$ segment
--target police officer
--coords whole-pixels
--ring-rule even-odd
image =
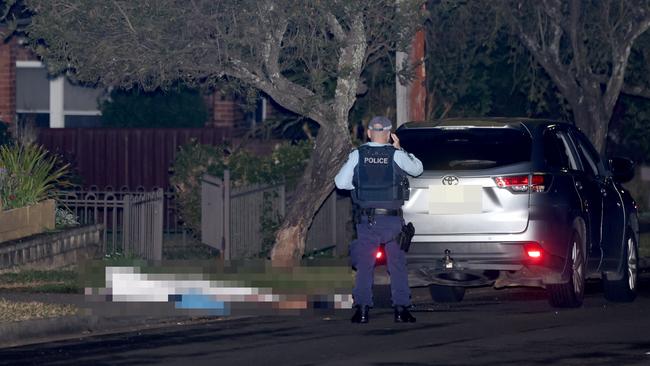
[[[406,175],[419,176],[423,170],[421,161],[401,148],[397,136],[391,132],[392,123],[387,117],[377,116],[370,121],[367,133],[370,141],[350,153],[347,161],[335,177],[335,183],[338,189],[353,190],[352,195],[353,201],[361,213],[357,222],[357,239],[351,245],[351,259],[353,267],[357,269],[355,286],[353,292],[355,311],[351,321],[355,323],[368,323],[369,308],[373,307],[372,289],[375,259],[375,253],[380,244],[384,243],[387,259],[388,270],[391,280],[391,296],[394,309],[395,322],[416,322],[408,309],[411,304],[405,253],[400,249],[397,239],[403,225],[401,207],[405,200],[399,184]],[[391,136],[394,143],[389,143]]]

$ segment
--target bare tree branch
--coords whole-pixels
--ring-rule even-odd
[[[335,92],[335,102],[337,118],[340,122],[342,116],[348,114],[356,99],[356,95],[360,76],[363,69],[367,47],[366,36],[363,21],[363,14],[355,14],[352,20],[345,44],[339,57],[339,61],[338,66],[340,74]]]
[[[634,41],[642,34],[650,28],[650,14],[645,10],[645,17],[638,21],[631,19],[627,27],[628,30],[622,38],[622,42],[616,44],[612,44],[612,70],[611,75],[608,81],[604,97],[604,105],[606,110],[610,115],[616,103],[619,94],[624,84],[625,73]]]
[[[650,88],[641,86],[631,86],[625,83],[621,89],[621,92],[627,95],[645,98],[646,99],[650,99]]]
[[[327,12],[326,16],[330,31],[331,31],[337,41],[341,42],[345,40],[346,36],[345,32],[340,23],[336,18],[331,12]]]
[[[267,31],[265,41],[263,45],[263,62],[270,78],[276,78],[280,76],[281,72],[279,65],[279,61],[282,45],[282,41],[288,25],[288,20],[283,17],[279,20],[266,16],[274,11],[275,4],[272,2],[262,2],[263,6],[260,7],[260,20],[265,23]]]
[[[313,92],[303,87],[289,81],[282,77],[271,79],[260,76],[262,72],[254,72],[255,67],[246,64],[238,60],[231,60],[232,67],[224,69],[225,74],[239,79],[245,82],[255,86],[286,108],[298,114],[304,115],[320,124],[331,122],[326,119],[327,113],[319,106],[315,106],[313,101],[316,97]]]
[[[16,2],[16,0],[7,0],[3,2],[2,7],[0,11],[0,22],[4,22],[9,15],[11,11],[12,8]]]
[[[581,14],[581,0],[571,0],[570,5],[569,21],[570,39],[573,54],[573,58],[572,62],[576,69],[578,78],[582,78],[585,72],[586,62],[582,49],[582,29],[580,20]]]
[[[112,0],[113,5],[115,6],[122,15],[127,24],[127,25],[133,34],[138,34],[130,21],[130,20],[128,16],[125,12],[119,5],[115,0]]]

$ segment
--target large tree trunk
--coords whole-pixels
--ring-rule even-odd
[[[590,140],[599,153],[604,153],[605,149],[611,115],[611,111],[606,110],[605,105],[605,97],[600,89],[600,85],[589,86],[576,87],[564,93],[571,106],[573,113],[574,121],[577,127],[581,129]]]
[[[572,108],[576,126],[582,130],[591,141],[598,152],[604,153],[607,139],[610,116],[606,116],[601,109],[593,106],[603,102],[601,100],[588,100]]]
[[[338,69],[339,74],[330,116],[324,116],[329,120],[318,121],[320,128],[316,142],[316,146],[306,170],[297,188],[296,198],[290,203],[285,220],[276,235],[276,241],[270,256],[274,265],[286,266],[294,264],[302,257],[308,229],[312,222],[314,215],[330,193],[334,187],[334,177],[344,162],[352,146],[348,126],[349,112],[355,102],[367,48],[367,42],[363,20],[363,13],[355,14],[347,32],[332,15],[329,20],[334,37],[338,39],[343,46],[340,50]]]
[[[316,141],[315,149],[312,155],[305,172],[296,188],[294,199],[290,202],[284,222],[276,234],[276,242],[271,253],[271,258],[274,265],[289,266],[300,260],[304,252],[304,246],[308,229],[312,222],[314,214],[332,191],[334,187],[334,178],[339,169],[345,161],[352,146],[348,131],[337,124],[321,125]]]

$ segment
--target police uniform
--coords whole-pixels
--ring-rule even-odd
[[[391,282],[391,299],[394,307],[407,307],[411,304],[405,253],[400,249],[397,239],[403,224],[401,210],[404,200],[400,193],[400,182],[405,175],[419,176],[422,172],[422,164],[417,158],[401,149],[397,149],[391,145],[369,142],[350,153],[348,160],[335,177],[336,186],[340,189],[353,190],[352,197],[361,214],[356,226],[357,230],[357,239],[351,245],[350,251],[352,266],[356,268],[356,282],[353,291],[355,307],[373,307],[372,289],[375,259],[374,255],[380,244],[384,243]]]

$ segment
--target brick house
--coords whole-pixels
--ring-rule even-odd
[[[9,42],[0,43],[0,121],[12,124],[30,119],[37,127],[101,127],[101,113],[98,106],[98,100],[106,94],[106,89],[92,88],[72,84],[64,77],[49,78],[45,65],[23,45],[20,38],[12,37]],[[210,116],[205,127],[216,127],[236,130],[247,129],[252,125],[264,120],[271,106],[266,99],[261,99],[257,111],[253,113],[245,113],[236,99],[217,92],[204,97]]]

